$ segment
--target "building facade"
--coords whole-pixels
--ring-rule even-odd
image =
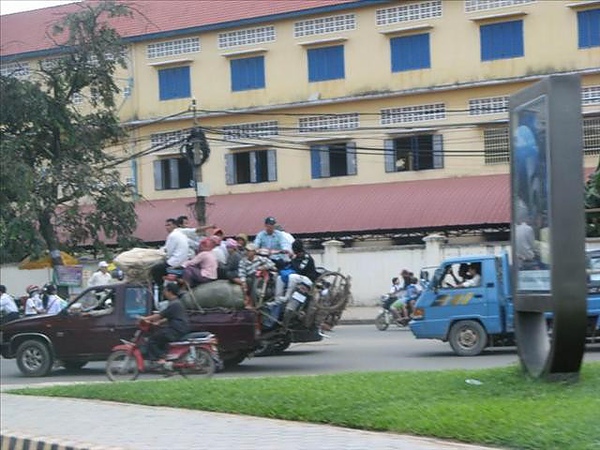
[[[258,232],[266,215],[275,215],[289,231],[302,237],[320,236],[352,240],[381,235],[404,244],[431,232],[466,231],[484,237],[489,230],[492,239],[505,238],[510,219],[508,96],[546,76],[572,73],[581,75],[585,166],[588,173],[597,166],[600,149],[600,1],[472,0],[455,1],[335,0],[275,2],[248,0],[242,2],[202,1],[134,2],[143,15],[136,15],[131,23],[114,23],[128,44],[128,68],[116,74],[123,93],[119,113],[130,139],[116,150],[128,158],[120,167],[124,179],[135,186],[141,198],[139,236],[150,242],[162,239],[162,221],[170,214],[189,214],[196,197],[193,172],[179,150],[195,123],[206,132],[212,155],[202,167],[203,186],[208,189],[208,222],[215,222],[229,234]],[[25,77],[52,52],[41,36],[22,40],[22,21],[49,21],[59,11],[71,11],[72,5],[2,17],[2,73]],[[85,108],[86,94],[81,92],[81,103],[73,106]]]

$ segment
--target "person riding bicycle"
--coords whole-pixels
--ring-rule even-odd
[[[166,323],[165,327],[155,328],[149,339],[147,353],[149,359],[160,365],[165,365],[164,353],[166,352],[169,343],[179,340],[186,334],[190,332],[189,321],[186,311],[180,299],[180,285],[175,281],[168,280],[164,283],[163,292],[163,297],[169,301],[168,305],[164,310],[139,319],[145,321],[158,325]]]

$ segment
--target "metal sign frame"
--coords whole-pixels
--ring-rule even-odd
[[[515,328],[518,352],[522,366],[534,377],[552,380],[572,380],[578,378],[585,345],[586,315],[585,230],[582,124],[580,80],[578,75],[562,75],[548,77],[512,95],[509,100],[511,141],[511,179],[512,207],[511,230],[513,299],[515,310]]]

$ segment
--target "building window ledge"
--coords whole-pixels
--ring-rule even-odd
[[[565,5],[568,8],[574,9],[576,10],[580,9],[584,9],[588,7],[595,7],[600,6],[600,0],[593,0],[591,1],[584,1],[569,3]]]
[[[242,50],[223,53],[221,53],[221,57],[229,58],[241,56],[245,56],[249,55],[266,53],[269,50],[265,48],[254,48],[252,49],[248,49]]]
[[[181,59],[171,60],[156,62],[148,63],[149,66],[156,67],[166,66],[170,65],[187,64],[188,64],[194,61],[193,60],[188,58],[183,58]]]
[[[385,30],[380,30],[379,33],[386,35],[394,35],[408,33],[418,32],[423,31],[427,31],[433,28],[433,25],[429,24],[422,24],[418,25],[409,27],[398,28]]]
[[[468,19],[474,22],[482,22],[489,21],[506,19],[519,18],[526,16],[528,13],[524,11],[516,11],[512,12],[500,13],[473,17]]]
[[[336,43],[340,43],[345,41],[349,38],[343,37],[339,37],[335,38],[332,38],[315,40],[300,42],[296,45],[305,46],[303,47],[313,46],[324,45]]]

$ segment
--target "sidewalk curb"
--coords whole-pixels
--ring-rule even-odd
[[[15,436],[16,433],[10,433],[10,435],[2,433],[0,436],[0,450],[90,450],[90,448],[64,444],[59,444],[55,442],[51,442],[44,439],[30,438]]]

